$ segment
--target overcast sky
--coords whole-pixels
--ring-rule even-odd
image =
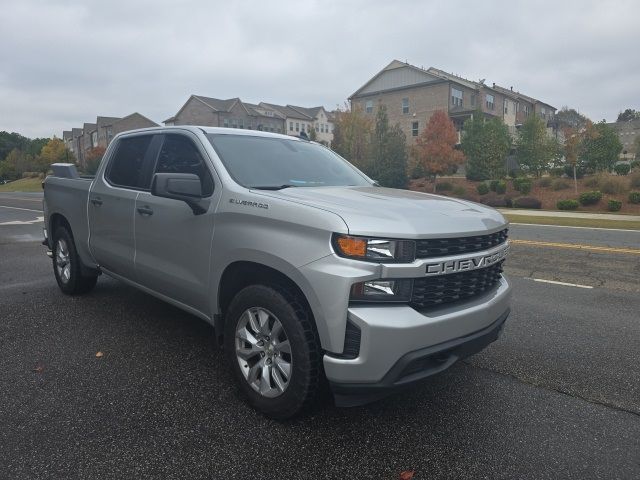
[[[491,1],[410,1],[392,0],[342,1],[195,1],[129,0],[71,1],[3,0],[1,5],[0,52],[0,130],[16,131],[30,137],[60,135],[63,130],[95,120],[96,115],[121,116],[137,111],[158,122],[176,113],[191,93],[220,98],[240,97],[245,101],[335,107],[395,58],[419,66],[433,66],[475,80],[484,78],[560,107],[568,104],[595,120],[615,120],[618,112],[628,107],[640,109],[640,1]]]

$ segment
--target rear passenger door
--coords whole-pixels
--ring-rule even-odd
[[[152,134],[123,137],[118,140],[114,154],[110,157],[103,173],[97,176],[89,193],[88,214],[90,229],[89,245],[95,260],[104,269],[131,280],[135,280],[134,251],[134,222],[135,200],[141,191],[148,191],[150,187],[150,173],[162,136]]]
[[[215,200],[211,202],[209,211],[201,215],[195,215],[190,207],[182,201],[152,196],[149,191],[140,192],[136,202],[135,222],[136,264],[137,276],[140,284],[203,313],[210,314],[209,271],[214,222]],[[204,197],[220,197],[219,188],[215,188],[213,171],[206,160],[207,156],[196,135],[187,132],[165,134],[153,173],[190,173],[199,176]]]

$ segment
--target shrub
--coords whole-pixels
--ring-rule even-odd
[[[564,173],[567,177],[572,178],[574,177],[574,173],[573,166],[571,165],[565,165],[563,169]],[[584,168],[580,166],[576,166],[576,178],[578,179],[583,178],[586,172]]]
[[[618,211],[620,210],[622,206],[622,202],[618,200],[612,199],[611,198],[608,202],[608,210],[613,212]]]
[[[576,200],[572,199],[568,199],[564,200],[559,200],[556,205],[559,210],[575,210],[578,208],[579,204],[580,203]]]
[[[525,195],[529,193],[532,187],[532,183],[530,179],[521,177],[519,178],[513,179],[512,183],[514,189]]]
[[[513,200],[513,208],[517,208],[540,209],[542,205],[540,200],[534,197],[520,197]]]
[[[552,185],[552,179],[549,177],[542,177],[538,182],[538,186],[546,188]]]
[[[564,180],[559,178],[553,181],[552,188],[555,191],[557,191],[569,188],[570,185]]]
[[[579,196],[579,200],[580,204],[585,205],[592,205],[596,204],[601,200],[602,196],[602,192],[598,191],[587,191],[589,192],[584,192]]]
[[[449,182],[441,182],[436,184],[435,188],[436,192],[446,191],[450,191],[453,190],[453,185]]]
[[[549,172],[552,177],[561,177],[565,172],[565,171],[564,167],[553,167]],[[572,171],[571,176],[573,176],[573,172]]]
[[[503,180],[492,180],[489,182],[489,186],[490,190],[499,194],[504,194],[506,191],[506,182]]]
[[[39,178],[40,172],[39,172],[26,171],[22,173],[22,178]]]
[[[459,185],[457,185],[453,187],[452,193],[454,196],[461,197],[465,195],[466,193],[466,189],[463,187]]]
[[[481,183],[477,185],[477,190],[480,195],[486,195],[489,191],[490,190],[488,185],[485,183]]]
[[[614,170],[616,174],[624,176],[628,175],[631,169],[630,165],[626,163],[619,163],[614,166]]]
[[[513,197],[507,195],[507,196],[504,197],[505,205],[506,207],[511,208],[513,207]]]
[[[627,184],[624,179],[606,175],[601,178],[599,188],[600,191],[607,194],[619,194],[624,192],[628,190]]]
[[[635,160],[630,163],[630,167],[632,170],[640,168],[640,160]]]
[[[634,191],[629,193],[628,200],[631,203],[636,204],[640,204],[640,192],[636,191]]]
[[[631,175],[630,180],[630,184],[632,188],[640,188],[640,170],[639,172],[635,172]]]
[[[587,178],[584,182],[584,185],[590,188],[598,188],[600,183],[600,179],[596,176],[595,176]]]
[[[482,199],[481,202],[482,203],[488,206],[495,207],[506,207],[507,205],[504,198],[500,197],[493,193],[491,193]]]

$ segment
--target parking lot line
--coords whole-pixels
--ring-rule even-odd
[[[553,284],[580,288],[587,289],[591,289],[595,288],[593,286],[577,284],[570,283],[557,281],[543,279],[533,278],[533,280],[537,282]]]
[[[607,247],[591,245],[574,244],[566,243],[549,242],[518,239],[511,239],[509,243],[516,245],[521,245],[536,246],[554,248],[560,248],[591,251],[598,252],[603,252],[627,254],[640,255],[640,249]]]
[[[42,213],[42,210],[28,209],[27,208],[13,207],[0,205],[0,208],[4,208],[9,209],[27,211],[41,213]]]

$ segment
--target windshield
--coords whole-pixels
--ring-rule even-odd
[[[223,134],[208,134],[207,136],[230,174],[236,182],[247,188],[277,189],[291,187],[348,186],[371,186],[370,182],[350,164],[327,148],[308,142],[269,137]]]

